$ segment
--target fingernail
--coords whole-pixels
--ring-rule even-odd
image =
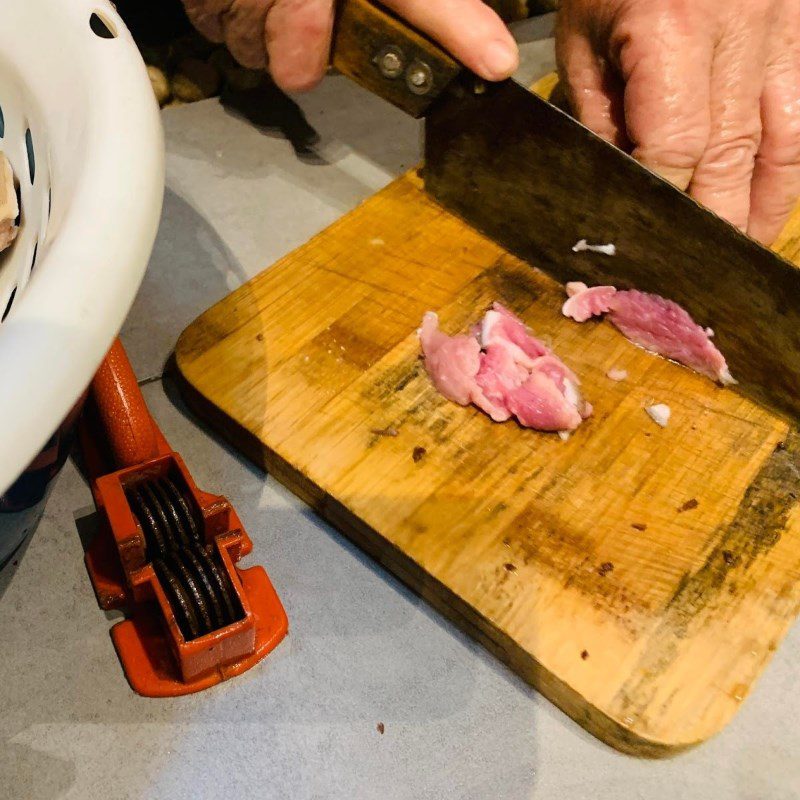
[[[499,80],[509,77],[517,68],[519,59],[516,45],[503,40],[496,40],[489,43],[485,48],[482,60],[483,72],[481,76],[489,80]]]

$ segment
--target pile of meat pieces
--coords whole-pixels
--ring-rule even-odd
[[[16,223],[19,211],[17,198],[14,183],[13,171],[8,160],[2,152],[0,152],[0,253],[13,242],[16,237],[18,229]]]
[[[579,379],[553,352],[531,334],[522,321],[498,303],[494,303],[480,324],[473,326],[469,335],[448,336],[439,329],[437,314],[426,312],[419,333],[427,371],[439,392],[450,400],[464,406],[472,403],[499,423],[515,417],[522,426],[544,431],[558,431],[564,438],[592,414],[592,406],[581,397]],[[578,322],[606,314],[611,322],[632,342],[650,351],[678,362],[724,385],[735,383],[724,357],[712,342],[713,332],[696,324],[687,312],[675,303],[659,296],[634,290],[618,290],[612,286],[587,287],[584,283],[567,284],[568,298],[561,309],[564,315]],[[646,410],[659,425],[665,426],[669,417],[669,407],[658,404]],[[628,373],[613,370],[608,373],[613,380],[622,380]]]
[[[439,392],[448,399],[461,405],[474,404],[498,423],[515,417],[521,425],[543,431],[557,431],[565,434],[576,429],[592,412],[591,406],[583,400],[579,388],[580,382],[571,370],[540,341],[532,336],[520,319],[496,302],[486,313],[481,323],[472,328],[470,335],[449,336],[439,330],[437,316],[433,311],[425,314],[419,333],[427,371]]]

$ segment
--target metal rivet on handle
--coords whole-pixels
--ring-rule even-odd
[[[409,90],[416,95],[425,95],[433,88],[433,74],[429,66],[416,58],[411,64],[406,74],[406,80]]]
[[[374,60],[383,76],[390,79],[395,79],[402,75],[405,67],[405,61],[402,51],[396,46],[389,45],[381,49],[376,56]]]

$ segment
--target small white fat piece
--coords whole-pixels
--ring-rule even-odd
[[[565,431],[561,430],[563,431],[558,431],[559,438],[563,441],[568,441],[570,438],[571,434],[569,431]]]
[[[576,408],[579,408],[581,404],[581,395],[576,385],[570,379],[564,379],[564,396],[567,401]]]
[[[615,368],[611,368],[606,374],[608,378],[614,381],[620,382],[626,380],[628,376],[628,371],[623,369]]]
[[[709,327],[705,327],[705,332],[708,338],[713,338],[715,334],[714,330]]]
[[[616,248],[613,243],[603,244],[589,244],[586,239],[580,239],[572,248],[572,252],[584,252],[586,251],[598,253],[610,256],[616,256]]]
[[[671,414],[671,408],[665,404],[655,404],[645,408],[646,412],[654,422],[660,426],[665,428],[668,424]]]

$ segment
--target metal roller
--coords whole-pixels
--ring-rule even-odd
[[[170,478],[156,478],[147,480],[126,489],[126,495],[131,509],[145,537],[148,555],[173,609],[181,631],[186,639],[192,639],[228,625],[242,617],[236,594],[224,570],[220,569],[201,539],[202,524],[192,504]]]
[[[155,557],[166,555],[167,549],[164,534],[138,490],[135,488],[126,492],[127,498],[131,509],[145,537],[148,556],[151,560]]]
[[[201,590],[199,583],[185,562],[181,551],[175,551],[169,555],[169,564],[181,585],[198,621],[199,636],[214,630],[214,626],[206,599]]]
[[[202,526],[202,521],[198,519],[193,507],[178,489],[173,481],[170,478],[166,477],[161,479],[168,495],[172,500],[176,508],[180,513],[182,519],[187,527],[192,539],[198,544],[202,544],[202,538],[201,534]]]
[[[216,591],[211,578],[207,573],[206,569],[192,549],[187,549],[182,554],[187,564],[202,586],[205,598],[207,599],[213,622],[212,630],[222,627],[232,620],[226,619],[224,607],[222,602]]]
[[[200,635],[200,625],[191,600],[183,586],[176,576],[163,560],[159,558],[153,561],[153,567],[176,615],[177,622],[186,640],[196,638]]]

